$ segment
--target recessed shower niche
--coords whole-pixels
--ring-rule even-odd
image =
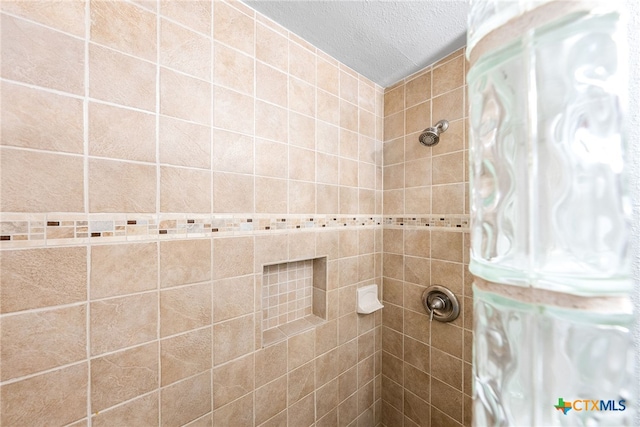
[[[263,266],[262,289],[262,319],[263,345],[267,346],[291,336],[312,328],[326,320],[327,304],[326,286],[327,278],[327,264],[326,257],[312,259],[289,261]]]

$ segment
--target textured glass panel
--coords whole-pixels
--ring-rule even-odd
[[[632,426],[636,408],[632,393],[634,366],[632,339],[629,329],[632,324],[632,316],[629,311],[630,303],[622,305],[618,311],[600,313],[519,302],[496,294],[481,291],[474,288],[475,327],[474,358],[474,426]],[[616,408],[621,409],[619,401],[624,400],[625,410],[594,410],[593,401],[601,400],[612,409],[610,401],[614,401]],[[576,405],[566,413],[555,408],[560,398]]]
[[[623,71],[624,49],[616,39],[619,34],[617,13],[602,15],[573,14],[554,23],[527,33],[499,51],[482,57],[469,72],[471,221],[472,237],[470,270],[477,276],[493,281],[587,295],[621,294],[630,291],[629,220],[631,210],[625,182],[624,141],[621,133],[626,76]]]

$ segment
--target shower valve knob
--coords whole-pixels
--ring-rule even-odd
[[[459,316],[460,308],[458,300],[454,294],[448,289],[438,285],[434,285],[425,290],[422,296],[422,300],[425,310],[430,314],[433,319],[443,322],[449,322],[454,320]]]

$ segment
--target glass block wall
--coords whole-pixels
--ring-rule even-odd
[[[474,274],[475,341],[474,346],[474,425],[633,425],[635,410],[632,328],[630,232],[631,203],[627,183],[629,164],[624,128],[628,90],[624,14],[616,2],[519,1],[502,8],[497,0],[472,1],[467,55],[472,66],[468,75],[470,136],[471,253],[469,270]]]

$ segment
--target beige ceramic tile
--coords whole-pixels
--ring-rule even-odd
[[[316,370],[313,362],[309,362],[296,369],[289,372],[288,377],[288,383],[287,398],[289,405],[290,405],[313,392],[317,385],[314,379]]]
[[[89,159],[89,212],[156,212],[156,167],[152,165],[135,164],[108,160]]]
[[[206,125],[211,124],[211,87],[209,83],[198,79],[179,74],[165,68],[161,68],[160,73],[160,113],[166,115]]]
[[[214,322],[226,320],[253,312],[254,308],[254,279],[252,275],[237,277],[221,280],[213,281],[213,304]]]
[[[435,186],[432,188],[433,206],[432,204],[433,213],[454,214],[462,214],[464,207],[464,184],[450,184],[448,185],[443,185]]]
[[[253,269],[254,245],[252,237],[233,237],[229,238],[222,238],[214,240],[214,279],[221,279],[244,275],[253,273]],[[216,262],[222,258],[225,262]]]
[[[147,342],[157,338],[158,298],[157,293],[146,293],[142,294],[118,298],[91,303],[90,310],[91,316],[90,320],[91,354],[96,355],[126,347]]]
[[[433,184],[444,184],[464,182],[464,152],[462,151],[457,152],[440,156],[435,156],[432,158],[433,172]]]
[[[2,82],[1,87],[3,101],[0,106],[0,113],[3,119],[3,127],[0,143],[4,145],[74,153],[83,153],[83,134],[82,101],[77,99],[33,89],[18,85]]]
[[[260,388],[256,389],[255,394],[255,410],[256,424],[260,424],[282,411],[286,408],[287,400],[287,381],[284,376]]]
[[[215,40],[242,51],[253,56],[255,47],[254,40],[254,19],[223,2],[214,2],[214,26],[213,35]]]
[[[214,325],[214,342],[213,346],[214,364],[216,366],[254,351],[254,316],[252,314]]]
[[[213,178],[213,213],[242,213],[253,212],[254,208],[254,181],[253,176],[228,173],[219,173],[215,172]]]
[[[397,164],[385,167],[383,171],[383,174],[385,178],[383,184],[384,185],[383,190],[389,190],[403,188],[405,187],[404,183],[405,173],[405,163]]]
[[[317,93],[317,113],[318,119],[322,120],[335,125],[339,125],[340,119],[339,98],[336,96],[324,91],[318,90]]]
[[[458,422],[462,422],[462,392],[457,390],[442,382],[436,379],[432,379],[431,389],[432,387],[432,405]]]
[[[316,178],[317,182],[325,183],[330,184],[338,184],[338,179],[340,178],[339,169],[339,158],[335,156],[318,153],[316,158],[317,164],[317,176]]]
[[[91,41],[138,57],[152,61],[156,60],[156,15],[131,4],[97,0],[90,0]]]
[[[211,370],[172,385],[161,390],[161,412],[162,426],[181,426],[206,414],[212,410]]]
[[[21,16],[33,21],[38,22],[47,26],[82,37],[85,33],[85,0],[36,2],[28,1],[13,1],[3,2],[0,6],[1,10],[10,13]]]
[[[288,129],[286,125],[287,121],[287,110],[278,106],[266,103],[261,101],[257,101],[255,107],[255,133],[257,137],[283,142],[287,142],[288,132],[287,134]]]
[[[256,58],[284,72],[288,72],[288,41],[287,37],[282,35],[263,25],[258,24],[256,30],[256,41],[255,50]]]
[[[87,261],[86,249],[81,247],[34,249],[25,250],[5,251],[0,252],[0,313],[6,313],[29,309],[66,304],[86,300]]]
[[[317,213],[322,214],[334,214],[338,213],[339,209],[339,187],[332,185],[323,185],[319,184],[317,187],[317,205],[316,209]]]
[[[287,342],[284,341],[260,350],[255,354],[255,365],[256,369],[255,378],[255,382],[256,388],[266,384],[287,373]]]
[[[316,72],[315,74],[316,66],[316,54],[310,50],[295,43],[289,43],[289,73],[293,76],[304,80],[313,85],[316,85]]]
[[[389,141],[395,139],[404,135],[404,112],[402,111],[386,117],[385,116],[384,123],[384,141]]]
[[[429,101],[416,105],[407,109],[405,113],[405,134],[416,132],[420,132],[425,129],[431,126],[431,110]]]
[[[214,408],[217,409],[248,393],[252,392],[254,388],[254,356],[250,355],[217,367],[213,371]]]
[[[310,150],[302,149],[295,147],[289,147],[289,179],[308,181],[314,181],[315,177],[315,152]]]
[[[197,285],[182,287],[175,289],[160,291],[160,336],[164,337],[178,333],[205,326],[211,325],[212,321],[212,297],[211,284],[207,283]]]
[[[315,207],[316,199],[315,184],[313,183],[298,181],[289,181],[289,213],[296,214],[312,214],[316,211]]]
[[[447,261],[452,261],[458,263],[462,263],[462,233],[454,232],[449,232],[433,231],[431,237],[432,258]],[[454,292],[462,291],[462,266],[458,265],[457,267],[458,271],[455,277],[456,284],[456,289]],[[455,278],[451,277],[452,282]]]
[[[89,93],[91,97],[127,106],[138,108],[149,111],[155,111],[156,99],[156,68],[155,64],[131,57],[90,43],[89,50]]]
[[[416,104],[429,100],[431,97],[431,71],[426,73],[422,74],[406,83],[405,88],[405,103],[406,107],[410,107]]]
[[[325,153],[337,155],[339,154],[340,138],[340,129],[337,127],[318,120],[317,125],[316,134],[317,150]]]
[[[161,163],[183,166],[203,168],[209,168],[211,165],[211,131],[210,127],[187,122],[164,116],[160,116],[159,133],[159,158]]]
[[[315,87],[297,78],[290,77],[289,82],[289,108],[293,111],[313,117],[315,114]]]
[[[256,62],[256,97],[265,101],[279,105],[283,107],[287,107],[287,88],[288,82],[286,74],[281,72],[276,69],[264,64],[261,62]]]
[[[255,191],[256,213],[278,213],[287,212],[288,202],[287,204],[288,180],[268,178],[256,177],[255,182]]]
[[[84,212],[83,182],[83,164],[82,157],[74,156],[67,156],[38,152],[32,152],[2,148],[0,152],[2,197],[0,201],[1,211],[6,212]]]
[[[210,81],[211,77],[211,42],[208,38],[163,19],[160,28],[160,64],[167,67],[186,73],[204,80]]]
[[[161,287],[166,287],[207,281],[211,279],[211,244],[209,239],[202,239],[198,240],[181,240],[160,242],[160,283]]]
[[[253,95],[254,89],[254,62],[253,58],[226,46],[220,43],[216,43],[214,55],[214,72],[215,84],[229,88],[248,95]]]
[[[253,134],[254,120],[254,101],[253,97],[247,96],[234,91],[217,86],[214,86],[214,126],[224,129],[249,134]]]
[[[414,188],[409,188],[405,190],[405,213],[410,214],[428,214],[432,212],[431,205],[432,207],[432,188],[428,187],[416,187]],[[434,210],[433,213],[439,213]]]
[[[437,96],[444,93],[457,88],[463,86],[464,82],[464,63],[465,59],[464,56],[459,56],[433,70],[433,96]]]
[[[205,371],[211,369],[212,353],[211,355],[212,341],[211,328],[204,328],[184,334],[161,340],[160,345],[161,381],[161,386],[165,386],[173,383],[179,380]]]
[[[340,75],[340,97],[345,100],[353,104],[358,105],[358,80],[353,76],[341,70]]]
[[[1,398],[0,403],[0,421],[2,425],[31,426],[48,424],[53,425],[66,425],[87,416],[87,410],[88,368],[85,362],[24,380],[4,385],[0,389]],[[38,393],[33,392],[38,389]]]
[[[348,102],[341,100],[340,103],[340,125],[341,127],[354,132],[358,132],[358,110],[356,106]]]
[[[425,157],[412,161],[405,162],[405,187],[424,187],[432,184],[432,157]]]
[[[156,119],[153,115],[91,102],[89,106],[89,154],[93,156],[150,162],[156,162]]]
[[[464,110],[464,106],[463,102],[464,92],[464,88],[458,88],[447,93],[433,98],[432,103],[432,120],[435,122],[439,120],[444,119],[451,121],[462,118]]]
[[[256,175],[278,178],[287,178],[288,174],[288,150],[287,145],[271,141],[256,139],[255,146],[256,155],[255,166],[255,171]]]
[[[160,0],[160,13],[163,15],[207,36],[211,35],[212,2],[199,0],[195,1],[179,2],[172,0]]]
[[[322,58],[318,58],[316,66],[317,74],[317,83],[318,87],[336,96],[339,94],[339,72],[338,67]]]
[[[440,135],[440,143],[433,147],[432,148],[432,153],[434,156],[451,152],[463,150],[465,148],[464,141],[464,129],[466,120],[460,119],[462,120],[449,121],[449,127],[446,132]]]
[[[224,425],[232,419],[236,427],[253,427],[254,415],[253,394],[248,395],[214,411],[214,425]]]
[[[91,406],[94,413],[148,392],[157,389],[159,384],[158,346],[156,342],[91,360]]]
[[[289,141],[290,145],[311,149],[315,149],[315,120],[311,117],[306,116],[290,112],[289,115]]]
[[[291,425],[302,426],[310,426],[314,424],[315,403],[314,394],[309,394],[309,395],[292,405],[288,405],[288,421]]]
[[[405,90],[403,85],[401,85],[389,91],[386,91],[384,95],[384,117],[390,116],[397,113],[401,111],[405,108]]]
[[[161,212],[185,212],[208,213],[211,211],[211,174],[209,170],[196,170],[165,166],[160,166],[160,208]]]
[[[38,312],[31,312],[8,317],[2,319],[2,334],[0,338],[0,360],[2,364],[2,380],[11,379],[82,360],[86,357],[86,305],[65,308]]]
[[[84,45],[82,41],[52,30],[4,14],[0,17],[1,21],[0,39],[2,44],[3,56],[0,71],[3,78],[14,80],[81,95],[84,91]]]
[[[91,251],[91,275],[90,282],[92,299],[96,299],[156,289],[158,280],[157,243],[144,243],[137,244],[95,245]]]
[[[130,424],[138,426],[151,427],[158,425],[159,413],[159,404],[158,393],[156,392],[128,402],[111,410],[102,411],[92,417],[92,426],[99,427],[107,427],[117,425],[125,425]]]
[[[214,130],[213,157],[213,170],[218,171],[241,173],[252,173],[254,165],[254,144],[252,138],[241,134],[219,130]]]

